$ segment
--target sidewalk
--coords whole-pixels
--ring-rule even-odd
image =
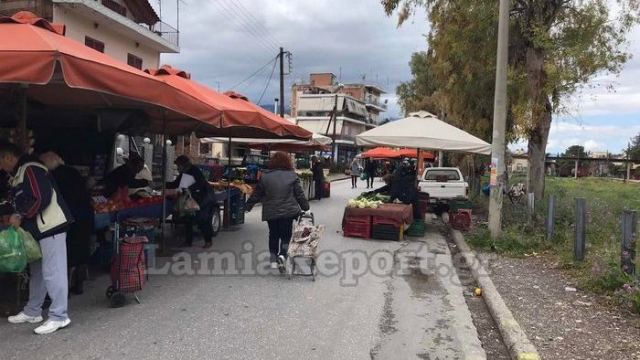
[[[328,175],[327,179],[329,182],[333,182],[337,181],[350,179],[351,178],[347,175],[339,173],[332,173]]]

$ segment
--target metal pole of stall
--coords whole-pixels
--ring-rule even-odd
[[[21,149],[23,152],[27,153],[30,147],[28,136],[27,123],[27,113],[28,109],[27,96],[27,92],[28,84],[22,84],[20,94],[20,115],[18,124],[17,128],[18,132],[18,137],[16,143]]]
[[[162,249],[160,250],[164,253],[167,253],[165,228],[166,226],[166,219],[167,215],[166,213],[167,207],[166,200],[166,189],[167,157],[167,151],[166,128],[166,110],[162,110],[162,114],[163,129],[162,132],[162,195],[163,199],[162,204],[161,234],[161,245]]]
[[[227,185],[226,189],[227,195],[226,214],[227,222],[225,229],[231,229],[231,196],[230,192],[231,186],[231,180],[232,182],[231,176],[232,172],[231,171],[232,162],[231,155],[231,148],[232,140],[231,135],[229,135],[228,142],[228,174]]]

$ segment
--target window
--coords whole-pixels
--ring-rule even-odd
[[[144,61],[140,58],[134,55],[129,53],[127,59],[127,61],[128,65],[132,66],[141,70],[142,70],[143,62]]]
[[[100,41],[87,36],[85,36],[85,44],[86,46],[98,51],[104,53],[105,48],[105,44],[104,43]]]
[[[428,170],[425,176],[425,181],[437,181],[441,182],[452,181],[456,181],[460,180],[459,174],[457,170],[440,169],[435,170]]]

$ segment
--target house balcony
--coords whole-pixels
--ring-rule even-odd
[[[179,31],[167,24],[161,21],[151,26],[144,24],[140,24],[129,18],[123,15],[123,11],[115,2],[108,0],[94,1],[96,0],[53,0],[53,3],[63,8],[81,15],[87,19],[92,20],[105,26],[122,35],[159,52],[164,53],[178,53],[180,49],[179,46]]]
[[[368,109],[374,109],[378,111],[379,112],[383,112],[387,111],[387,104],[379,101],[379,99],[375,98],[368,98],[366,99],[365,100],[365,104]]]

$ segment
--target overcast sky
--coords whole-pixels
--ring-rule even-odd
[[[397,18],[386,18],[379,0],[185,0],[180,8],[181,54],[163,55],[161,61],[191,72],[193,79],[224,91],[231,88],[248,96],[253,101],[270,105],[278,94],[278,67],[274,72],[271,82],[266,86],[273,68],[271,64],[265,65],[276,56],[279,45],[292,53],[292,74],[286,76],[285,97],[288,105],[291,83],[307,81],[310,72],[333,72],[343,82],[361,82],[364,75],[366,83],[376,83],[386,90],[390,105],[389,117],[401,116],[395,97],[395,87],[401,82],[411,79],[408,63],[413,52],[426,50],[425,34],[429,31],[425,14],[420,12],[400,28],[396,28]],[[629,51],[635,55],[619,77],[603,76],[593,80],[594,87],[571,100],[571,114],[554,117],[548,152],[560,152],[574,144],[582,144],[589,150],[607,150],[618,153],[633,134],[640,133],[640,31],[636,30],[630,37]],[[162,0],[162,18],[170,24],[176,25],[176,0]],[[611,92],[605,87],[612,83],[617,91]],[[237,85],[261,68],[256,75]],[[150,1],[158,10],[158,0]]]

